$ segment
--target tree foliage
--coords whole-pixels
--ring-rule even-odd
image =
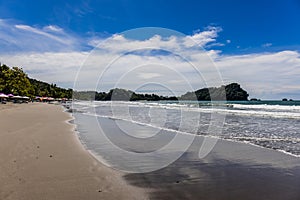
[[[234,101],[238,100],[243,101],[248,100],[248,93],[240,87],[240,85],[236,83],[232,83],[226,86],[206,88],[200,89],[194,92],[188,92],[180,97],[176,97],[174,96],[170,97],[166,96],[161,96],[154,94],[139,94],[134,92],[130,90],[122,89],[118,88],[112,89],[107,93],[106,92],[88,91],[75,91],[73,98],[76,99],[81,100],[111,101],[109,100],[118,101],[137,101],[142,100],[149,101],[172,100],[172,101],[183,100],[196,100],[200,101],[223,100]]]
[[[0,91],[4,92],[5,93],[10,93],[24,96],[28,96],[32,94],[33,92],[33,88],[27,76],[23,71],[21,68],[15,67],[11,68],[11,70],[8,66],[4,65],[0,65]]]
[[[29,78],[25,72],[20,68],[16,67],[10,68],[8,66],[0,64],[0,91],[7,94],[11,94],[25,96],[33,97],[34,96],[48,96],[56,98],[71,98],[72,96],[72,89],[66,89],[58,87],[54,84],[49,84],[44,82]]]
[[[206,101],[217,100],[221,100],[226,101],[224,100],[231,101],[247,101],[249,95],[246,91],[242,89],[238,83],[232,83],[225,86],[224,85],[220,87],[213,87],[200,89],[196,91],[192,92],[188,92],[180,97],[181,100],[191,100]]]
[[[28,77],[26,73],[22,69],[17,67],[9,68],[8,66],[0,64],[0,91],[9,94],[11,93],[15,95],[28,96],[32,97],[35,96],[48,96],[56,98],[72,98],[72,93],[74,99],[85,100],[90,100],[107,101],[111,100],[122,101],[133,101],[144,100],[148,101],[171,100],[196,100],[200,101],[221,100],[227,100],[232,101],[239,100],[241,101],[248,100],[248,93],[240,87],[239,83],[232,83],[225,86],[217,87],[203,88],[193,92],[188,92],[180,97],[176,97],[160,96],[156,94],[139,94],[129,90],[117,88],[111,89],[108,93],[104,92],[90,91],[77,91],[73,93],[73,89],[66,89],[58,87],[54,84],[51,84],[34,79]]]
[[[74,91],[73,96],[74,99],[83,100],[88,100],[93,101],[91,100],[102,101],[111,101],[109,100],[118,101],[137,101],[142,100],[149,101],[170,100],[177,100],[177,98],[175,97],[160,96],[155,94],[139,94],[134,92],[130,90],[115,88],[116,89],[111,89],[108,93],[104,92],[88,91]]]

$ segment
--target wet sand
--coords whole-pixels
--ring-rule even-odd
[[[203,159],[199,158],[198,153],[203,141],[203,136],[197,136],[192,144],[186,152],[176,161],[170,165],[159,170],[146,173],[133,173],[125,174],[124,177],[131,185],[149,190],[150,199],[163,200],[173,199],[228,200],[255,200],[259,199],[282,200],[300,200],[300,158],[294,157],[281,152],[244,143],[223,140],[219,140],[211,152]],[[152,129],[145,126],[132,126],[133,123],[99,117],[98,121],[107,138],[124,151],[118,152],[115,149],[104,142],[105,138],[99,134],[99,128],[97,128],[97,121],[95,117],[82,115],[78,112],[77,117],[77,123],[81,125],[84,139],[89,148],[101,153],[100,154],[102,159],[107,159],[113,167],[126,170],[130,169],[141,170],[148,169],[155,161],[166,159],[163,155],[152,158],[141,160],[137,155],[131,156],[125,153],[127,151],[143,154],[147,152],[151,152],[167,143],[174,138],[174,133],[165,132],[153,137],[147,139],[130,137],[135,131],[139,130],[146,134],[151,135]],[[123,130],[128,130],[129,135],[124,134],[119,127],[122,125]],[[182,137],[177,145],[179,145],[186,138]],[[191,135],[186,135],[186,137],[191,137]]]
[[[64,113],[61,106],[41,103],[30,103],[28,104],[12,104],[0,105],[0,199],[24,200],[45,199],[53,200],[98,199],[148,199],[144,189],[129,185],[121,178],[123,174],[115,170],[108,168],[97,161],[82,147],[78,140],[71,124],[65,122],[71,119],[69,114]]]
[[[293,157],[274,150],[262,148],[247,144],[219,140],[213,151],[208,156],[203,159],[198,159],[198,152],[203,138],[197,137],[190,149],[178,160],[169,166],[160,170],[143,174],[129,174],[125,175],[126,180],[133,185],[143,188],[150,188],[155,189],[150,194],[150,198],[163,200],[172,199],[190,199],[213,200],[255,200],[259,199],[268,200],[300,200],[300,158]]]

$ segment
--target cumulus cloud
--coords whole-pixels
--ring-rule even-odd
[[[217,36],[218,38],[218,33],[222,31],[222,29],[223,28],[210,26],[206,28],[207,29],[203,31],[197,30],[193,35],[189,36],[186,37],[184,43],[187,47],[191,47],[195,45],[195,43],[199,45],[200,46],[204,47],[208,44],[216,41]]]
[[[253,54],[234,56],[221,56],[216,62],[216,64],[220,69],[223,79],[227,82],[236,81],[241,83],[250,93],[253,96],[266,99],[281,98],[285,95],[290,98],[300,98],[299,92],[299,88],[300,83],[299,79],[300,75],[300,53],[296,51],[280,51],[282,52]]]
[[[174,35],[161,35],[155,34],[148,38],[144,39],[134,39],[125,37],[126,34],[115,34],[110,38],[100,43],[94,50],[86,61],[77,80],[79,89],[86,87],[86,82],[87,72],[90,72],[89,80],[95,84],[101,75],[101,83],[104,90],[108,88],[119,87],[126,87],[133,90],[136,85],[147,84],[147,81],[155,82],[156,85],[161,84],[167,84],[166,87],[172,88],[178,92],[184,92],[188,90],[194,90],[206,86],[218,86],[222,83],[217,70],[212,62],[211,57],[217,56],[217,51],[212,50],[207,52],[200,46],[208,44],[211,41],[215,41],[215,39],[207,39],[216,37],[218,29],[211,28],[200,36],[202,34],[197,31],[196,36]],[[121,78],[123,85],[119,86],[115,85],[116,83],[120,84]],[[143,30],[139,30],[137,32],[139,36]],[[202,43],[200,37],[204,40]],[[179,84],[184,82],[187,84]],[[94,85],[94,88],[99,86]],[[98,72],[104,72],[103,74]]]
[[[13,55],[11,54],[0,54],[0,58],[1,62],[9,66],[15,66],[22,67],[24,71],[28,73],[30,77],[45,81],[51,83],[55,83],[61,86],[65,87],[72,88],[78,70],[82,63],[86,58],[89,54],[86,52],[49,52],[41,53],[29,52],[24,52]]]

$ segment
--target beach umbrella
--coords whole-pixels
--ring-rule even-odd
[[[13,97],[15,95],[11,94],[6,95],[9,97]]]

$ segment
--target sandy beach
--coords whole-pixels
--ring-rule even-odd
[[[0,134],[0,199],[24,200],[45,199],[65,200],[72,199],[147,199],[144,189],[128,185],[122,178],[122,174],[101,164],[97,161],[81,146],[74,130],[74,126],[66,122],[71,119],[70,115],[64,112],[61,106],[42,103],[30,103],[28,104],[12,104],[0,105],[0,125],[1,129]]]
[[[166,167],[159,170],[146,173],[124,173],[107,167],[93,157],[81,144],[74,130],[74,126],[66,122],[72,118],[68,113],[64,112],[61,106],[42,103],[31,103],[27,104],[14,104],[0,105],[0,124],[1,128],[0,137],[0,199],[24,200],[46,199],[92,199],[175,199],[232,200],[249,199],[296,200],[300,199],[300,159],[275,150],[263,148],[243,143],[223,140],[219,140],[215,147],[209,155],[203,159],[199,159],[198,152],[203,140],[202,136],[197,137],[191,146],[178,160]],[[103,130],[107,129],[113,140],[123,147],[147,150],[148,146],[142,144],[142,138],[139,142],[123,139],[115,126],[115,121],[110,119],[100,119],[103,123]],[[107,150],[94,130],[96,126],[89,124],[86,128],[84,133],[86,137],[92,139],[92,144],[98,147],[102,147]],[[143,163],[138,159],[129,161],[133,164],[137,163],[142,167],[152,163]],[[90,116],[84,116],[79,122],[85,122],[84,119],[92,123],[95,118]],[[165,132],[161,140],[168,140],[174,134]],[[128,122],[122,124],[129,129],[133,126]],[[121,164],[127,160],[123,158],[117,164]],[[143,131],[151,131],[144,127]],[[134,127],[131,131],[137,131]]]

